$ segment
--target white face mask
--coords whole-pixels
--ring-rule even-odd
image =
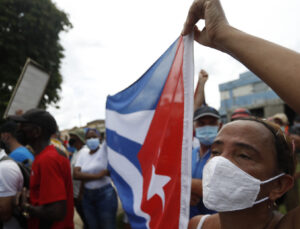
[[[204,168],[203,173],[203,202],[205,206],[209,209],[214,210],[218,212],[224,212],[240,210],[252,207],[254,205],[265,201],[270,197],[266,197],[260,200],[256,200],[258,195],[260,191],[260,185],[270,182],[284,175],[284,173],[278,175],[265,181],[261,181],[257,178],[253,177],[238,167],[227,159],[221,156],[215,156],[207,162]]]

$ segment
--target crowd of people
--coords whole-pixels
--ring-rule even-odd
[[[1,135],[0,174],[0,218],[3,228],[74,228],[74,206],[84,223],[84,228],[116,228],[116,215],[118,203],[115,189],[112,185],[107,168],[107,157],[105,146],[100,144],[101,136],[97,129],[76,129],[70,132],[70,143],[60,140],[55,119],[49,112],[41,109],[32,109],[21,115],[10,116],[1,126],[0,131]],[[30,176],[30,184],[25,186],[25,176]],[[27,170],[31,172],[25,175],[22,170]],[[71,148],[75,147],[75,151],[71,152]]]
[[[205,229],[210,228],[214,229],[239,228],[300,228],[300,205],[283,215],[279,214],[276,210],[276,203],[294,186],[296,175],[296,138],[291,139],[288,134],[284,133],[278,124],[253,118],[246,118],[230,122],[221,128],[210,147],[211,157],[203,169],[202,179],[198,179],[198,184],[202,186],[201,192],[194,192],[201,196],[205,207],[211,210],[215,210],[217,213],[209,215],[205,213],[194,217],[190,220],[189,228]],[[190,9],[181,35],[186,35],[193,31],[195,41],[201,44],[218,50],[227,53],[242,63],[269,85],[277,94],[299,114],[300,110],[300,101],[296,99],[299,94],[300,55],[293,51],[240,31],[229,24],[219,0],[195,0]],[[205,27],[200,31],[196,25],[199,20],[205,20]],[[199,157],[203,154],[200,147]],[[199,120],[195,120],[195,126],[197,125]],[[292,129],[297,128],[297,122]]]
[[[238,218],[237,225],[247,222],[248,228],[273,228],[283,217],[278,208],[288,212],[299,207],[300,187],[297,180],[300,176],[300,170],[296,172],[297,156],[299,162],[299,124],[300,116],[295,117],[293,125],[289,125],[288,117],[283,113],[277,113],[270,117],[262,119],[255,117],[247,108],[237,108],[230,116],[230,122],[223,127],[218,111],[206,104],[205,99],[204,87],[208,77],[207,71],[201,70],[199,74],[198,84],[196,89],[194,103],[194,142],[198,143],[193,145],[192,158],[192,178],[190,208],[190,228],[221,228],[220,218],[231,214],[228,219]],[[272,183],[286,175],[290,175],[282,182],[285,186],[275,195],[266,194],[262,196],[258,195],[265,185],[260,188],[260,184]],[[256,164],[271,166],[266,162],[273,160],[272,171],[269,176],[267,172],[261,174],[262,168],[255,171]],[[259,214],[268,216],[267,220],[262,218],[261,226],[256,226],[257,219],[253,225],[250,217],[259,218]],[[237,216],[232,215],[235,211]],[[275,160],[270,155],[275,156]]]
[[[194,136],[192,156],[192,173],[189,228],[205,229],[266,228],[271,229],[279,228],[300,229],[299,183],[300,173],[297,169],[297,158],[300,152],[300,116],[296,116],[291,124],[285,114],[281,113],[261,119],[252,115],[250,111],[244,108],[234,110],[227,124],[221,122],[219,112],[214,108],[206,104],[204,90],[209,74],[201,69],[194,99]],[[76,209],[86,228],[116,228],[116,217],[118,205],[118,197],[109,175],[106,145],[98,130],[78,128],[70,132],[68,141],[60,140],[56,121],[50,113],[41,109],[31,109],[20,115],[9,116],[0,127],[0,228],[10,229],[27,228],[74,228],[74,210]],[[238,30],[229,25],[219,0],[195,0],[190,9],[182,34],[182,36],[194,31],[195,41],[203,45],[228,53],[245,65],[265,82],[300,115],[300,100],[295,99],[299,93],[300,55],[292,51]],[[205,20],[205,28],[200,31],[195,24],[201,19]]]

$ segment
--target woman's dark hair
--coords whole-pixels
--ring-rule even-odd
[[[99,131],[95,128],[86,128],[85,133],[85,137],[86,137],[89,131],[94,131],[98,137],[101,137],[101,135]]]

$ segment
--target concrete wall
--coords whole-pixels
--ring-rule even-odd
[[[280,103],[282,104],[274,104],[268,105],[264,107],[264,111],[265,117],[270,117],[277,113],[283,113],[285,112],[284,107],[284,103]]]

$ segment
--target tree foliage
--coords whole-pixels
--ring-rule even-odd
[[[36,61],[49,73],[51,77],[40,106],[45,108],[50,103],[56,104],[60,100],[59,92],[61,88],[62,76],[59,71],[62,58],[63,58],[63,48],[59,42],[59,34],[63,31],[68,31],[72,26],[66,13],[58,9],[54,3],[50,0],[0,0],[0,116],[1,119],[8,103],[14,87],[25,63],[28,57]]]

